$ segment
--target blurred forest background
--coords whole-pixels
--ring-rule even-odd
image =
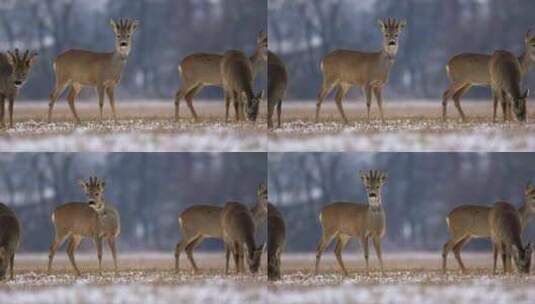
[[[472,52],[491,53],[497,49],[507,49],[519,55],[523,50],[525,33],[531,28],[535,30],[535,20],[532,15],[535,10],[535,1],[531,0],[344,0],[268,0],[268,28],[270,49],[278,53],[288,66],[290,83],[287,95],[287,99],[316,99],[322,79],[319,67],[320,59],[329,52],[335,49],[342,48],[366,51],[378,51],[382,45],[382,35],[377,26],[377,19],[391,16],[407,19],[408,25],[401,35],[400,49],[390,76],[390,83],[385,87],[386,100],[397,98],[428,98],[439,99],[447,86],[445,66],[449,58],[461,52]],[[467,95],[468,97],[490,99],[490,90],[482,88],[473,88]],[[362,100],[360,90],[352,89],[349,98]],[[527,82],[532,84],[535,80],[534,73],[530,73]]]
[[[366,193],[358,174],[359,170],[381,169],[386,171],[389,177],[383,189],[383,203],[386,215],[386,232],[383,243],[386,250],[422,250],[439,251],[448,237],[445,217],[454,207],[463,204],[491,205],[498,200],[506,200],[518,207],[524,202],[524,189],[528,181],[535,182],[535,154],[530,153],[325,153],[270,153],[268,157],[269,175],[268,181],[270,201],[278,205],[288,224],[287,251],[314,252],[321,234],[321,229],[318,218],[321,208],[332,201],[343,200],[366,203]],[[474,240],[466,248],[490,250],[490,240]],[[523,235],[529,240],[535,239],[535,217]],[[358,242],[353,240],[350,244],[352,248]]]
[[[260,182],[266,182],[267,170],[267,157],[265,153],[107,153],[1,153],[0,158],[0,200],[15,210],[23,225],[21,251],[47,251],[53,236],[53,228],[50,217],[55,207],[69,201],[87,201],[84,193],[77,181],[95,175],[106,179],[106,188],[103,196],[107,202],[114,205],[119,211],[121,218],[121,234],[119,238],[119,247],[126,250],[160,250],[172,252],[180,237],[177,219],[178,214],[188,207],[199,203],[221,205],[230,200],[236,200],[249,205],[256,203],[256,190]],[[202,248],[222,250],[222,241],[206,241]],[[94,250],[90,241],[85,241],[85,246]]]
[[[39,52],[39,63],[33,68],[30,79],[22,90],[23,99],[47,99],[53,86],[52,62],[57,55],[71,48],[80,48],[105,52],[113,50],[115,38],[110,24],[110,18],[130,17],[140,21],[139,30],[134,34],[132,50],[118,92],[123,97],[172,99],[179,86],[177,67],[183,57],[196,52],[209,52],[222,53],[227,49],[238,48],[252,55],[256,45],[256,37],[259,31],[266,30],[267,16],[266,0],[90,0],[0,0],[0,51],[16,48],[32,48]],[[206,98],[222,98],[221,90],[206,88],[200,96]],[[94,90],[83,90],[81,96],[95,98]],[[260,76],[258,82],[265,81],[265,76]]]

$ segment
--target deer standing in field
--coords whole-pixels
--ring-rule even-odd
[[[382,202],[382,189],[387,178],[386,174],[377,170],[370,170],[368,173],[360,172],[360,176],[367,192],[368,200],[367,204],[347,202],[335,202],[328,205],[323,208],[320,213],[319,218],[322,228],[322,235],[316,250],[316,254],[315,273],[318,274],[320,260],[323,252],[329,245],[336,238],[335,254],[338,262],[345,276],[349,275],[342,260],[342,252],[348,242],[352,238],[359,238],[361,241],[366,264],[366,273],[369,274],[369,269],[368,258],[369,254],[368,239],[372,238],[376,253],[380,263],[381,273],[384,273],[383,266],[381,244],[381,239],[384,235],[385,231],[385,214]]]
[[[491,81],[491,86],[493,97],[493,119],[495,123],[498,100],[501,102],[504,122],[508,119],[512,119],[511,114],[511,105],[507,98],[512,97],[512,108],[517,119],[522,122],[526,121],[527,112],[526,107],[526,100],[529,93],[529,89],[522,93],[520,88],[521,84],[522,76],[521,66],[518,60],[512,53],[505,51],[496,51],[492,56],[489,65],[489,70]]]
[[[284,219],[282,215],[276,207],[270,203],[268,205],[268,279],[273,281],[281,279],[281,255],[286,243],[286,227]]]
[[[388,81],[391,68],[393,65],[399,46],[399,38],[400,34],[406,25],[406,21],[389,18],[385,20],[378,20],[378,25],[383,34],[383,50],[372,53],[348,50],[335,50],[326,55],[322,60],[320,66],[323,77],[323,81],[321,89],[318,95],[318,99],[316,107],[316,122],[319,122],[319,115],[322,102],[332,89],[337,88],[335,99],[336,104],[345,124],[349,124],[343,109],[342,100],[352,86],[358,86],[363,87],[366,98],[367,114],[368,122],[370,119],[370,113],[372,98],[372,94],[376,97],[381,119],[384,122],[382,91]]]
[[[478,238],[491,238],[491,231],[489,223],[489,215],[492,208],[488,206],[468,205],[462,205],[453,209],[446,218],[448,228],[449,238],[447,242],[443,245],[442,256],[442,269],[445,274],[446,271],[448,251],[453,251],[455,257],[461,269],[462,273],[467,273],[466,268],[461,258],[461,251],[471,239]],[[525,199],[524,204],[518,210],[520,217],[522,229],[524,228],[535,214],[535,189],[528,182],[524,192]]]
[[[175,272],[179,273],[179,260],[181,251],[185,251],[187,255],[194,272],[198,274],[199,270],[193,257],[193,251],[204,239],[208,238],[223,239],[223,235],[221,223],[221,215],[223,208],[218,206],[206,205],[195,205],[184,210],[178,217],[178,221],[182,239],[177,244],[175,250]],[[267,189],[264,184],[260,184],[257,190],[257,203],[250,209],[253,217],[256,230],[266,220],[267,208]]]
[[[273,116],[275,108],[276,106],[277,110],[277,127],[280,128],[281,126],[281,113],[282,101],[285,95],[287,86],[288,78],[287,71],[285,65],[279,57],[270,51],[268,51],[268,90],[267,88],[268,96],[268,128],[273,128]]]
[[[37,52],[26,50],[22,55],[17,48],[13,51],[7,51],[5,54],[0,52],[0,128],[5,126],[4,120],[5,114],[5,100],[8,99],[9,103],[9,127],[13,129],[13,110],[15,98],[18,96],[20,88],[23,86],[27,79],[32,66],[36,61]]]
[[[21,228],[20,223],[15,213],[8,207],[4,204],[0,202],[0,281],[5,279],[8,267],[10,271],[10,279],[14,280],[14,260],[16,251],[19,247],[20,243]]]
[[[473,86],[491,86],[491,78],[489,70],[489,64],[492,56],[488,54],[466,53],[462,53],[451,58],[446,66],[447,75],[450,83],[447,89],[443,94],[442,105],[442,117],[445,122],[447,118],[447,104],[449,99],[452,98],[456,108],[463,122],[467,121],[460,104],[460,98]],[[532,68],[535,63],[535,36],[528,31],[525,36],[524,43],[524,52],[518,57],[521,67],[522,78]],[[493,120],[496,121],[496,110],[494,110]]]
[[[105,182],[95,177],[90,177],[88,181],[81,180],[79,184],[85,192],[89,202],[71,202],[61,205],[55,209],[52,215],[52,220],[55,230],[55,236],[50,248],[48,268],[48,273],[51,273],[53,260],[57,249],[61,246],[66,239],[69,239],[67,251],[68,256],[77,276],[82,275],[76,264],[74,255],[77,248],[83,238],[88,238],[92,239],[96,246],[99,265],[99,273],[102,273],[102,243],[103,239],[107,239],[113,257],[115,273],[118,271],[117,260],[116,240],[120,233],[120,220],[118,211],[112,206],[106,203],[103,197],[103,193],[105,188]]]
[[[254,123],[257,119],[260,101],[263,97],[263,92],[256,94],[254,93],[253,68],[251,63],[244,53],[238,50],[230,50],[224,53],[220,66],[225,102],[225,121],[228,122],[229,114],[229,108],[232,99],[236,116],[236,122],[245,119],[245,109],[247,112],[247,118]]]
[[[266,244],[256,246],[255,235],[255,226],[252,213],[247,207],[237,202],[229,202],[225,204],[221,213],[221,225],[223,238],[225,245],[225,274],[229,274],[229,260],[231,252],[233,255],[237,273],[244,272],[243,266],[244,255],[247,255],[247,262],[250,272],[254,274],[258,272],[260,266],[262,253]]]
[[[223,55],[219,54],[201,53],[195,53],[184,58],[178,67],[178,72],[182,82],[180,87],[175,96],[175,120],[179,122],[179,107],[181,99],[185,99],[194,120],[198,121],[198,116],[193,106],[193,98],[206,86],[223,86],[223,84],[220,67]],[[257,36],[256,48],[255,52],[249,59],[252,65],[253,73],[253,79],[265,66],[267,58],[267,37],[266,33],[262,31]]]
[[[110,104],[114,121],[117,120],[115,105],[115,88],[120,82],[125,65],[131,49],[133,33],[137,30],[140,22],[127,19],[120,19],[118,23],[113,20],[109,21],[116,36],[115,45],[115,50],[108,53],[100,53],[84,50],[73,49],[67,51],[56,58],[53,65],[55,76],[55,86],[50,96],[50,100],[48,114],[48,122],[52,122],[52,112],[56,101],[67,87],[69,87],[69,91],[67,99],[72,113],[77,124],[81,123],[80,119],[75,108],[75,100],[84,86],[95,87],[97,91],[99,100],[99,120],[103,119],[104,96],[107,94]]]
[[[488,219],[491,233],[491,239],[493,243],[493,274],[496,274],[497,268],[497,258],[499,253],[501,253],[504,273],[512,272],[511,256],[514,256],[515,264],[519,272],[528,274],[530,272],[532,248],[530,243],[525,248],[522,244],[522,229],[521,217],[518,211],[510,204],[506,202],[497,202],[490,211]]]

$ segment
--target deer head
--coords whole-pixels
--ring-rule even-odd
[[[21,55],[18,48],[13,51],[7,51],[6,57],[8,61],[12,68],[11,80],[14,88],[17,89],[21,88],[26,81],[28,77],[31,67],[36,61],[37,52],[31,51],[27,50]]]
[[[518,121],[522,122],[526,122],[527,110],[526,105],[527,99],[529,95],[529,89],[519,96],[513,96],[513,111]]]
[[[264,97],[264,90],[256,95],[254,95],[250,98],[247,98],[247,104],[246,111],[247,117],[250,121],[255,122],[256,122],[259,110],[259,106],[260,102]]]
[[[101,179],[100,180],[96,177],[89,177],[88,181],[80,180],[79,183],[82,188],[86,194],[88,201],[89,206],[96,210],[98,212],[103,210],[105,206],[105,203],[103,199],[103,194],[105,187],[105,181]]]
[[[256,194],[258,203],[259,202],[266,202],[268,199],[268,190],[265,183],[260,183],[257,189],[257,193]]]
[[[531,60],[534,61],[535,61],[535,34],[534,36],[531,32],[531,30],[528,30],[525,35],[525,41],[524,39],[525,45],[525,50],[528,54],[529,55]]]
[[[383,34],[383,47],[385,51],[388,55],[392,57],[396,55],[398,51],[399,45],[399,36],[402,30],[406,27],[406,20],[397,20],[394,18],[389,17],[389,18],[383,20],[379,19],[378,24],[379,28]]]
[[[247,260],[250,271],[254,274],[258,272],[260,266],[261,260],[261,256],[265,248],[265,244],[263,244],[256,248],[249,248],[248,253]]]
[[[514,255],[514,259],[517,270],[521,273],[525,274],[529,274],[531,266],[532,248],[533,247],[532,243],[528,243],[528,245],[524,248],[516,248],[516,252]]]
[[[387,175],[377,170],[370,170],[367,174],[362,171],[359,172],[361,179],[364,185],[367,192],[368,200],[370,206],[375,207],[379,207],[382,203],[382,188],[387,179]]]
[[[535,188],[530,184],[532,183],[528,182],[525,187],[524,194],[525,200],[525,204],[530,211],[531,213],[535,213]]]
[[[0,281],[5,279],[5,276],[7,271],[8,263],[10,259],[8,251],[5,247],[1,246],[0,247]]]
[[[261,54],[263,60],[267,60],[268,40],[266,32],[262,31],[260,31],[257,36],[257,44],[256,48],[257,52]]]
[[[130,53],[132,41],[132,36],[139,26],[139,22],[135,20],[125,19],[121,18],[117,23],[112,19],[110,23],[114,32],[116,36],[116,51],[123,57],[127,57]]]

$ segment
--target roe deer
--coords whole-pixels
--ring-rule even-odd
[[[81,123],[75,108],[75,100],[83,86],[87,86],[96,87],[99,100],[99,119],[102,120],[103,116],[104,97],[105,93],[107,94],[112,112],[113,118],[116,122],[115,97],[114,92],[115,88],[119,83],[131,49],[132,41],[132,36],[139,26],[139,22],[127,19],[120,19],[118,23],[113,20],[109,21],[116,36],[115,49],[113,52],[105,53],[100,53],[84,50],[71,49],[57,57],[53,65],[56,80],[55,85],[50,97],[48,116],[48,122],[50,123],[52,119],[52,113],[55,103],[67,86],[69,86],[70,90],[67,98],[70,109],[75,119],[76,123]]]
[[[449,238],[447,242],[443,245],[442,256],[442,269],[444,273],[446,272],[447,258],[449,251],[453,250],[456,259],[463,274],[467,272],[461,258],[461,250],[472,238],[490,238],[491,234],[489,222],[489,215],[492,207],[487,206],[467,205],[463,205],[453,209],[446,218],[448,228]],[[522,227],[525,227],[535,213],[535,189],[528,183],[524,192],[525,200],[523,205],[518,209],[520,216]]]
[[[224,206],[221,213],[221,225],[224,243],[225,243],[225,274],[229,274],[229,264],[230,252],[233,255],[237,273],[244,272],[243,266],[244,252],[246,252],[247,258],[247,262],[250,272],[254,274],[258,272],[261,261],[261,256],[266,244],[263,244],[257,247],[255,239],[255,226],[251,211],[245,206],[237,202],[227,202]]]
[[[490,211],[488,219],[491,233],[491,237],[493,244],[493,274],[496,274],[497,268],[497,261],[498,253],[501,253],[504,273],[512,272],[511,256],[513,256],[517,269],[520,273],[529,273],[531,265],[531,252],[532,254],[531,244],[528,244],[525,248],[522,244],[522,227],[520,214],[512,205],[506,202],[497,202]],[[517,253],[513,255],[513,248]]]
[[[16,251],[19,247],[21,230],[20,223],[15,213],[8,207],[2,203],[0,203],[0,281],[4,280],[6,276],[8,265],[10,270],[10,279],[14,280],[14,259]]]
[[[348,50],[335,50],[326,55],[322,60],[320,66],[323,76],[323,81],[316,107],[316,122],[319,122],[319,115],[322,103],[325,98],[333,88],[337,87],[335,99],[337,107],[346,125],[348,121],[343,109],[342,100],[352,86],[363,86],[366,97],[367,115],[369,122],[370,118],[370,110],[372,99],[372,92],[375,96],[380,112],[381,120],[384,121],[382,92],[383,88],[388,82],[390,71],[398,51],[399,39],[399,35],[406,25],[406,21],[402,20],[399,21],[393,18],[389,18],[385,20],[378,20],[379,27],[383,34],[383,50],[372,53]]]
[[[268,96],[268,128],[273,128],[273,116],[275,107],[277,107],[277,127],[280,128],[281,126],[281,111],[282,101],[285,95],[287,84],[288,79],[286,67],[279,57],[270,51],[268,51],[268,90],[267,88]]]
[[[179,259],[181,251],[185,251],[195,274],[199,271],[193,257],[193,250],[206,238],[223,239],[221,223],[221,213],[223,208],[218,206],[204,205],[196,205],[186,209],[178,216],[178,221],[182,239],[177,244],[175,250],[175,271],[179,273]],[[267,190],[264,184],[260,184],[257,191],[257,202],[251,209],[255,226],[258,227],[265,221],[267,210]]]
[[[179,121],[179,103],[183,97],[186,101],[194,120],[198,120],[198,116],[193,106],[193,98],[206,86],[223,86],[220,69],[220,66],[223,55],[219,54],[200,53],[196,53],[188,56],[183,59],[178,67],[178,72],[182,82],[180,87],[175,96],[175,120]],[[267,58],[267,36],[265,32],[261,31],[257,36],[256,49],[254,54],[249,57],[253,70],[253,79],[264,68]]]
[[[80,272],[76,264],[74,254],[82,239],[85,238],[91,238],[96,245],[99,264],[99,271],[101,274],[102,268],[102,240],[107,238],[114,262],[114,269],[117,273],[116,239],[120,233],[120,220],[118,211],[113,207],[104,201],[103,194],[105,187],[105,182],[95,177],[90,177],[88,181],[80,180],[79,184],[85,192],[88,198],[88,203],[76,202],[72,202],[66,203],[56,208],[52,215],[52,220],[55,230],[55,237],[50,248],[48,269],[48,273],[51,273],[52,265],[56,251],[67,238],[69,241],[67,252],[68,256],[77,276],[80,276]]]
[[[442,105],[442,117],[444,122],[447,118],[447,105],[449,98],[453,99],[455,106],[461,117],[462,121],[466,121],[466,117],[460,105],[460,98],[473,86],[490,86],[491,80],[489,69],[489,63],[491,59],[491,55],[486,54],[468,53],[462,53],[451,58],[446,66],[447,75],[450,83],[447,89],[443,94]],[[524,42],[525,48],[524,53],[518,57],[521,65],[522,75],[525,75],[532,68],[535,63],[535,36],[528,31],[525,36]],[[495,113],[493,119],[497,119]]]
[[[319,217],[322,228],[322,235],[316,250],[316,256],[315,273],[317,274],[322,253],[336,237],[336,243],[335,254],[338,262],[345,276],[349,275],[342,260],[342,251],[345,247],[351,238],[360,238],[364,252],[366,267],[366,273],[369,273],[368,257],[369,255],[368,238],[372,238],[376,253],[380,263],[381,273],[383,273],[383,266],[381,246],[381,239],[385,232],[385,215],[382,203],[382,189],[388,175],[377,170],[370,170],[368,173],[360,172],[361,178],[367,192],[368,200],[368,204],[345,202],[335,202],[328,205],[321,210]]]
[[[510,111],[511,107],[508,97],[511,97],[513,101],[512,107],[517,119],[522,122],[526,121],[526,100],[529,93],[529,89],[522,93],[520,88],[522,77],[521,66],[517,59],[512,53],[505,51],[496,51],[492,56],[489,65],[489,70],[491,81],[491,86],[493,97],[493,120],[496,121],[496,112],[498,101],[501,101],[502,108],[504,119],[504,123],[507,119],[511,119]]]
[[[247,113],[247,117],[250,121],[255,122],[258,116],[259,104],[263,96],[263,92],[255,95],[253,91],[254,86],[253,79],[253,69],[250,60],[246,57],[244,53],[238,50],[229,50],[223,54],[220,67],[225,103],[225,121],[228,122],[230,101],[233,100],[237,122],[244,118],[246,108]]]
[[[5,114],[5,99],[7,98],[9,102],[9,127],[13,129],[13,110],[15,98],[18,96],[20,88],[23,86],[27,79],[32,65],[36,62],[37,53],[32,51],[26,50],[21,57],[18,48],[13,51],[7,51],[6,54],[0,52],[0,128],[5,126],[4,120]]]
[[[284,249],[286,240],[286,227],[284,219],[282,215],[276,207],[270,203],[268,205],[268,279],[273,281],[281,279],[281,273],[280,269],[281,261],[281,254]]]

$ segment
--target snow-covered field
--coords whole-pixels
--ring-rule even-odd
[[[324,102],[320,116],[321,121],[317,124],[313,121],[315,113],[315,101],[283,103],[283,126],[271,132],[269,138],[269,150],[275,152],[298,151],[442,151],[530,151],[535,150],[535,116],[531,115],[527,123],[508,122],[504,124],[500,119],[498,123],[491,123],[491,103],[483,101],[477,102],[463,101],[463,108],[468,118],[468,122],[462,124],[453,105],[449,104],[448,121],[444,124],[441,119],[441,102],[437,101],[404,101],[384,103],[386,123],[379,122],[376,104],[372,104],[372,121],[368,123],[365,117],[366,109],[362,102],[349,101],[343,105],[351,125],[344,126],[333,101]]]
[[[283,280],[272,283],[266,281],[265,266],[259,275],[223,275],[223,253],[200,253],[194,254],[202,273],[195,275],[191,273],[187,259],[183,257],[180,275],[173,272],[174,263],[172,253],[124,253],[120,255],[120,270],[117,275],[110,271],[111,264],[110,257],[105,253],[105,271],[101,277],[96,271],[96,257],[90,251],[76,256],[83,273],[80,278],[74,277],[67,259],[62,253],[55,261],[53,275],[45,274],[47,254],[22,254],[17,256],[15,280],[0,282],[0,303],[28,304],[99,303],[207,303],[271,303],[286,304],[305,303],[309,304],[352,303],[431,303],[532,303],[535,296],[535,276],[505,275],[494,276],[490,275],[491,257],[489,253],[463,253],[465,263],[471,271],[466,275],[459,274],[454,259],[450,257],[448,274],[444,275],[440,272],[440,253],[388,253],[384,255],[386,273],[382,275],[378,272],[376,258],[371,257],[371,272],[369,276],[363,273],[363,259],[360,254],[348,254],[343,256],[350,273],[348,278],[342,277],[332,253],[324,254],[319,275],[313,275],[314,254],[283,254]]]
[[[128,151],[191,151],[196,152],[215,151],[267,151],[266,119],[259,119],[256,124],[246,122],[236,123],[232,112],[230,123],[224,122],[224,109],[223,102],[196,102],[195,107],[201,119],[200,123],[193,121],[184,103],[181,108],[181,119],[179,123],[174,122],[174,106],[173,102],[153,101],[148,102],[136,101],[118,105],[119,122],[116,123],[109,119],[109,109],[105,105],[105,119],[102,123],[95,119],[98,112],[98,104],[91,102],[80,102],[77,107],[82,123],[79,127],[74,124],[67,106],[63,103],[58,104],[53,112],[54,122],[50,124],[46,122],[47,102],[18,103],[14,111],[16,120],[14,128],[0,131],[0,151],[40,151],[74,152],[79,151],[119,152]]]

